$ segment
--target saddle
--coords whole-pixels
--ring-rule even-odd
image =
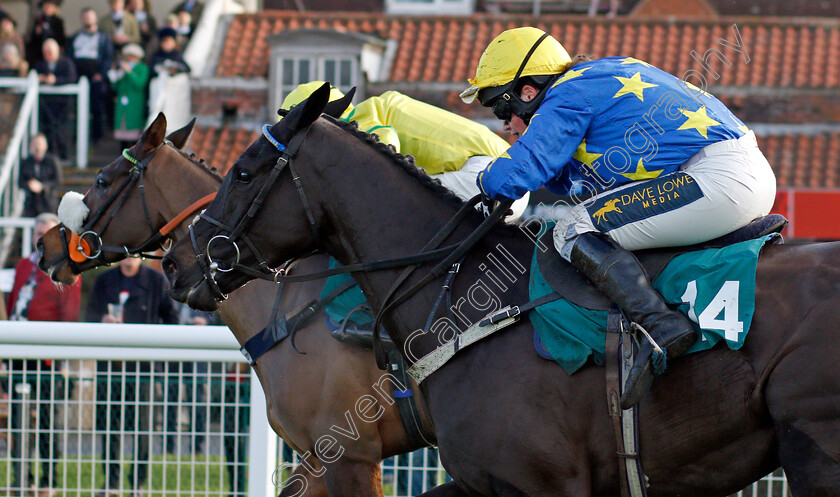
[[[550,249],[543,251],[537,251],[537,264],[542,275],[555,292],[565,299],[579,306],[592,310],[610,310],[611,303],[586,277],[561,257],[553,247],[552,231],[549,230],[540,237],[540,242]],[[666,265],[675,257],[688,252],[713,248],[718,248],[776,233],[780,233],[788,222],[784,216],[777,214],[772,214],[754,220],[744,227],[716,239],[706,242],[688,246],[641,250],[634,253],[646,271],[651,281],[655,279]]]

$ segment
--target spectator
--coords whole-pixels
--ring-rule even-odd
[[[22,447],[37,446],[42,464],[38,495],[55,495],[51,489],[56,483],[56,465],[60,456],[58,434],[52,422],[56,401],[64,397],[63,375],[59,374],[56,362],[49,360],[12,360],[10,366],[12,374],[11,383],[4,388],[12,398],[11,420],[12,442],[12,474],[16,487],[24,488],[33,484],[32,464],[28,464],[27,482],[23,481],[23,461],[31,456],[22,452]],[[37,266],[37,251],[30,256],[20,260],[15,269],[15,278],[12,290],[8,295],[7,304],[12,320],[25,321],[78,321],[81,291],[81,279],[69,287],[59,288]],[[34,401],[38,411],[38,426],[34,446],[23,442],[25,417],[31,410],[25,403]],[[33,237],[33,243],[59,222],[56,215],[49,213],[44,213],[37,216]],[[28,384],[29,394],[14,386],[18,384]]]
[[[29,65],[22,57],[15,44],[7,44],[2,46],[0,53],[0,77],[26,77],[29,69]]]
[[[91,130],[90,134],[91,142],[95,145],[103,136],[106,117],[107,104],[110,97],[110,90],[107,80],[107,75],[112,66],[114,55],[114,48],[111,39],[105,32],[98,28],[98,16],[92,8],[84,8],[81,12],[82,29],[73,36],[68,47],[68,55],[74,62],[80,76],[86,76],[90,83],[90,96]]]
[[[204,5],[203,3],[196,0],[185,0],[172,9],[171,13],[176,15],[182,12],[187,12],[190,16],[190,31],[194,31],[200,18]]]
[[[189,73],[191,69],[184,59],[182,54],[178,47],[177,41],[178,35],[177,31],[168,27],[164,27],[158,32],[159,42],[159,50],[151,57],[150,64],[152,71],[153,77],[165,72],[172,75],[184,72]]]
[[[594,17],[598,14],[602,1],[600,0],[591,0],[588,12],[588,17]],[[619,8],[620,0],[609,0],[609,10],[607,14],[607,18],[614,18],[617,13]]]
[[[67,113],[68,95],[45,95],[41,97],[40,110],[41,129],[47,137],[50,149],[54,150],[63,161],[67,159],[68,149],[63,130],[63,124],[68,118]],[[49,86],[69,84],[75,83],[77,79],[75,66],[69,58],[61,55],[58,42],[53,39],[47,39],[43,45],[43,59],[34,67],[39,75],[40,84]]]
[[[185,41],[189,40],[192,34],[193,29],[192,24],[192,17],[190,13],[186,11],[181,11],[177,13],[178,19],[178,26],[176,30],[180,36],[182,36]]]
[[[157,24],[155,19],[151,12],[151,7],[147,0],[128,0],[127,10],[132,13],[137,21],[140,32],[141,40],[141,45],[147,53],[153,52],[153,45],[156,40]]]
[[[42,48],[45,41],[49,39],[55,40],[60,47],[65,46],[66,40],[63,19],[57,14],[59,13],[58,0],[42,0],[40,6],[40,11],[38,15],[34,20],[27,48],[27,59],[30,66],[35,67],[43,58]]]
[[[57,206],[55,189],[61,182],[61,168],[57,159],[52,155],[47,153],[48,145],[46,137],[39,133],[32,138],[30,146],[31,155],[22,161],[18,181],[25,194],[24,208],[23,215],[27,217],[34,217],[42,212],[54,212]]]
[[[182,35],[177,32],[180,26],[179,18],[177,14],[168,14],[161,29],[166,28],[170,28],[174,30],[176,34],[176,42],[179,49],[183,51],[186,47],[187,41],[189,40]],[[160,36],[160,29],[158,32],[158,36]]]
[[[114,85],[117,96],[114,125],[114,137],[122,142],[122,148],[129,148],[139,137],[145,126],[145,108],[147,95],[146,91],[149,78],[149,67],[141,61],[145,55],[143,50],[138,44],[130,43],[122,49],[122,59],[119,64],[119,69],[113,72]]]
[[[150,403],[152,396],[151,366],[148,362],[97,361],[97,396],[96,431],[103,433],[107,473],[106,486],[107,495],[121,495],[120,462],[123,454],[121,450],[123,436],[135,436],[135,458],[129,472],[132,488],[137,491],[146,483],[149,457]],[[126,258],[119,263],[119,267],[100,274],[95,281],[86,312],[86,320],[90,322],[171,324],[178,323],[178,318],[173,301],[168,297],[166,281],[162,274],[146,266],[138,258]]]
[[[21,57],[25,50],[23,38],[16,30],[17,23],[11,16],[7,15],[0,17],[0,51],[7,45],[12,45],[17,48],[17,52]]]
[[[246,475],[246,461],[247,441],[250,424],[250,369],[247,363],[235,363],[228,366],[223,392],[221,418],[223,422],[223,447],[227,464],[226,468],[231,487],[231,497],[246,495],[247,486]]]
[[[125,0],[109,0],[110,14],[101,19],[99,25],[102,30],[111,36],[115,50],[120,51],[127,43],[140,43],[141,39],[139,27],[136,19],[131,13],[125,10]]]

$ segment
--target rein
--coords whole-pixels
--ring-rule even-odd
[[[309,274],[288,276],[283,269],[273,270],[244,233],[253,220],[282,171],[288,167],[297,190],[301,198],[313,236],[317,239],[317,226],[299,176],[294,170],[292,161],[309,131],[309,126],[293,136],[287,148],[271,135],[270,126],[266,124],[262,130],[263,136],[280,152],[280,156],[247,212],[238,220],[234,229],[204,213],[200,217],[231,235],[216,235],[208,241],[205,253],[201,252],[192,226],[190,226],[190,239],[199,265],[210,290],[216,300],[223,300],[228,297],[221,290],[215,278],[216,272],[226,272],[237,270],[253,277],[279,282],[308,281],[338,274],[401,267],[406,267],[387,293],[374,325],[374,347],[378,364],[383,370],[388,360],[387,354],[381,344],[379,324],[388,312],[414,295],[429,283],[446,273],[458,261],[506,214],[513,200],[504,202],[465,239],[459,243],[438,248],[455,230],[481,200],[481,195],[477,195],[462,205],[458,211],[422,249],[418,254],[349,265]],[[210,255],[211,244],[218,239],[228,241],[236,250],[236,260],[225,270]],[[395,297],[397,291],[421,263],[440,261],[419,281]],[[240,264],[240,251],[236,241],[240,236],[249,246],[261,269],[257,269]]]
[[[69,239],[63,224],[60,231],[66,259],[73,270],[79,272],[76,263],[98,259],[105,253],[118,253],[128,257],[135,257],[159,259],[162,257],[145,252],[162,247],[162,241],[168,238],[169,234],[186,219],[215,199],[215,193],[205,196],[189,206],[159,230],[153,228],[144,191],[143,178],[149,162],[161,147],[172,142],[165,140],[141,161],[130,155],[128,149],[122,150],[122,156],[134,165],[130,171],[129,175],[117,189],[84,224],[79,235],[71,234]],[[135,184],[140,192],[145,218],[152,234],[143,242],[135,248],[102,245],[102,236],[123,205]],[[116,200],[117,204],[98,233],[92,229]],[[92,247],[97,251],[94,255]]]

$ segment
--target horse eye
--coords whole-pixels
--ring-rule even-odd
[[[105,178],[101,175],[98,175],[95,182],[96,187],[101,189],[105,189],[108,187],[108,183]]]
[[[251,181],[252,177],[250,172],[244,169],[238,169],[236,175],[236,180],[239,182],[244,183],[248,183]]]

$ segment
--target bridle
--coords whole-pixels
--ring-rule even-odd
[[[310,128],[309,126],[297,132],[291,139],[286,147],[271,135],[270,125],[266,124],[262,130],[263,136],[281,153],[249,208],[239,219],[233,228],[226,224],[213,218],[205,212],[199,216],[228,234],[217,234],[208,241],[204,252],[199,248],[192,224],[189,228],[190,239],[198,264],[201,269],[215,300],[226,300],[228,295],[222,292],[215,278],[217,272],[228,272],[245,267],[239,264],[241,252],[237,242],[241,237],[258,261],[260,276],[269,275],[276,283],[285,271],[272,269],[266,259],[259,251],[245,232],[252,222],[264,203],[267,196],[282,172],[288,167],[304,208],[311,232],[317,239],[317,230],[313,212],[304,190],[299,176],[293,168],[292,161],[306,137]],[[212,245],[217,241],[230,243],[235,252],[235,261],[226,269],[212,259],[210,253]]]
[[[141,161],[131,156],[128,149],[122,150],[122,156],[133,165],[127,177],[119,186],[85,223],[78,234],[72,232],[62,224],[60,230],[60,235],[65,258],[73,271],[77,273],[81,272],[75,263],[100,259],[104,253],[117,253],[126,257],[157,258],[161,257],[147,252],[162,248],[167,239],[171,241],[169,234],[187,218],[211,202],[215,197],[215,193],[203,197],[189,206],[158,230],[154,229],[146,200],[144,186],[144,175],[148,165],[153,157],[162,146],[172,144],[169,140],[165,140]],[[107,246],[102,243],[102,235],[121,209],[135,185],[140,193],[145,219],[151,234],[146,240],[134,248],[114,246]],[[98,232],[92,229],[100,221],[107,211],[116,202],[115,208],[111,210],[105,223]]]
[[[203,213],[200,217],[231,235],[214,235],[208,242],[204,253],[200,250],[192,224],[189,229],[190,237],[195,256],[210,290],[217,301],[226,299],[227,295],[222,292],[215,278],[216,273],[237,270],[257,278],[275,281],[307,281],[344,273],[376,270],[400,267],[406,268],[392,285],[384,299],[374,325],[374,346],[378,363],[382,369],[387,361],[387,356],[379,340],[379,324],[386,313],[418,292],[427,284],[448,272],[507,212],[513,201],[505,201],[498,207],[463,242],[439,248],[481,200],[480,194],[464,203],[459,210],[421,250],[418,254],[395,258],[350,264],[320,272],[300,275],[286,275],[283,269],[272,269],[244,232],[263,205],[266,197],[284,169],[288,168],[300,197],[313,235],[317,240],[317,226],[299,176],[294,170],[292,162],[310,128],[299,130],[291,139],[288,146],[284,146],[271,135],[269,125],[264,125],[262,131],[264,137],[280,152],[280,156],[247,212],[240,217],[234,228]],[[210,256],[210,247],[215,240],[225,240],[233,245],[237,259],[227,268],[223,268]],[[439,261],[426,275],[409,288],[396,296],[396,292],[421,263]],[[236,242],[240,237],[245,242],[259,262],[260,270],[239,263],[241,253]],[[448,290],[451,280],[443,286]]]

